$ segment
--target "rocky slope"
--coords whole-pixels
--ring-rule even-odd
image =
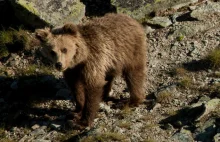
[[[129,108],[124,103],[129,96],[125,83],[121,78],[116,78],[110,95],[116,98],[100,104],[100,110],[96,119],[94,128],[85,130],[82,132],[67,129],[66,120],[66,116],[69,111],[74,110],[74,104],[71,95],[62,78],[62,74],[50,68],[49,69],[42,63],[43,59],[35,51],[27,52],[16,52],[1,60],[0,67],[0,141],[18,141],[23,142],[28,141],[39,142],[62,141],[116,141],[137,142],[141,141],[150,142],[177,142],[175,141],[186,142],[200,141],[209,142],[220,142],[220,93],[219,88],[220,78],[220,72],[218,68],[212,68],[212,64],[205,62],[207,55],[212,51],[219,52],[215,49],[220,47],[220,1],[201,1],[191,5],[181,6],[176,9],[167,9],[154,12],[155,17],[146,20],[143,24],[145,26],[148,44],[147,62],[148,66],[146,85],[146,102],[137,108]]]

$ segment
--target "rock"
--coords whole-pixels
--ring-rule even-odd
[[[128,1],[118,0],[111,0],[111,4],[115,6],[118,13],[123,13],[127,14],[136,19],[139,21],[143,22],[147,19],[147,15],[148,15],[153,12],[156,8],[156,11],[160,11],[161,10],[165,11],[165,9],[169,9],[176,6],[177,8],[183,6],[188,5],[197,1],[199,0],[180,0],[176,1],[166,0],[132,0]]]
[[[175,135],[172,136],[173,139],[178,140],[178,142],[194,142],[192,135],[192,134],[189,130],[181,129],[181,131],[180,132],[175,134]]]
[[[108,114],[113,111],[112,110],[110,107],[111,106],[109,106],[104,103],[100,103],[100,109],[106,113]]]
[[[215,119],[210,119],[208,120],[204,123],[200,124],[202,125],[196,129],[194,133],[195,137],[195,140],[205,142],[211,142],[213,138],[214,134],[215,135],[217,128],[215,124],[216,120],[215,122]]]
[[[147,34],[152,32],[156,30],[153,29],[149,26],[145,26],[145,33]]]
[[[59,124],[52,123],[50,126],[52,129],[59,130],[61,129],[61,125]]]
[[[201,102],[195,103],[197,104],[192,105],[193,109],[195,107],[201,106],[200,105],[204,104],[205,110],[204,110],[203,114],[202,112],[201,114],[196,120],[198,121],[202,119],[202,118],[206,116],[211,112],[215,110],[219,105],[220,103],[220,99],[213,99],[211,100],[206,103],[205,104]]]
[[[61,89],[57,91],[56,96],[59,97],[66,99],[70,99],[70,97],[71,91],[67,89]]]
[[[169,34],[169,38],[177,39],[178,37],[182,36],[186,37],[190,36],[189,37],[194,35],[199,32],[205,31],[205,30],[210,28],[213,27],[213,23],[210,23],[208,20],[206,24],[205,24],[202,22],[197,22],[196,24],[192,22],[193,23],[184,23],[180,25],[174,27],[173,30],[173,32],[170,36]]]
[[[220,17],[220,3],[212,2],[208,2],[208,4],[206,5],[204,5],[192,11],[190,15],[192,15],[190,16],[199,20],[206,21],[206,20],[212,18],[209,16],[215,14],[216,16],[219,15]],[[219,21],[219,17],[217,20]]]
[[[78,23],[85,15],[85,6],[78,0],[66,0],[62,1],[52,0],[37,1],[33,0],[10,0],[11,3],[14,9],[17,18],[26,24],[34,28],[39,27],[50,26],[48,25],[56,26],[61,25],[67,22],[71,22]]]
[[[189,5],[195,3],[199,1],[197,0],[189,0],[191,1],[187,1],[176,5],[172,7],[173,9],[177,10],[181,8]]]
[[[30,133],[30,135],[35,136],[41,135],[45,134],[45,131],[42,129],[37,129],[33,131]]]
[[[155,17],[151,19],[146,21],[147,25],[148,24],[162,28],[168,27],[168,26],[172,25],[172,24],[171,20],[167,17]]]
[[[220,142],[220,133],[217,133],[214,137],[214,142]]]
[[[33,125],[31,128],[34,130],[39,128],[40,126],[37,124]]]

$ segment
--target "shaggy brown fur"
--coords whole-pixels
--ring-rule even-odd
[[[40,29],[36,30],[36,35],[41,41],[43,46],[42,53],[48,58],[55,63],[57,69],[63,71],[65,80],[72,91],[76,99],[76,118],[78,119],[81,126],[91,126],[94,119],[99,108],[99,104],[102,100],[104,96],[108,94],[111,88],[114,77],[122,74],[130,91],[130,106],[136,106],[144,101],[145,96],[144,91],[144,87],[146,63],[146,44],[144,31],[141,25],[131,18],[122,14],[108,14],[101,18],[96,18],[83,25],[66,24],[62,27],[51,30],[49,29]]]

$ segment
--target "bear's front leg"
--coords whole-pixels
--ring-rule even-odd
[[[67,119],[74,119],[76,121],[80,120],[82,115],[82,113],[85,103],[85,90],[84,86],[85,86],[81,78],[80,72],[80,68],[78,66],[72,69],[69,69],[64,72],[64,77],[66,81],[67,85],[68,85],[72,92],[72,94],[75,100],[76,106],[76,107],[75,111],[70,113],[67,115]]]
[[[91,127],[99,109],[99,105],[102,100],[102,97],[104,85],[103,86],[99,86],[89,87],[86,88],[86,99],[84,108],[82,113],[82,117],[81,121],[82,125]]]

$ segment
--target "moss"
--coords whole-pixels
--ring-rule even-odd
[[[30,2],[28,3],[27,1],[23,0],[19,0],[19,3],[25,8],[29,10],[27,11],[29,11],[36,15],[40,15],[37,9],[35,7],[34,9],[34,4]]]
[[[10,28],[12,29],[0,31],[0,44],[1,42],[0,48],[1,46],[0,53],[0,58],[3,57],[8,56],[9,53],[13,52],[17,52],[21,50],[26,49],[29,45],[30,37],[27,31],[24,30],[20,28],[17,30]]]
[[[210,67],[210,68],[215,69],[219,68],[220,66],[220,48],[218,48],[214,50],[209,53],[205,59],[206,60]]]
[[[9,54],[9,52],[7,48],[4,44],[0,44],[0,59],[4,57],[7,57]]]
[[[47,66],[39,66],[35,64],[31,64],[26,68],[21,68],[17,69],[16,74],[18,76],[28,76],[32,75],[45,74],[49,75],[52,74],[53,69],[51,68],[53,67]]]
[[[2,44],[13,43],[13,31],[8,31],[2,30],[4,31],[0,31],[0,43]]]
[[[181,34],[176,38],[178,42],[179,41],[182,41],[183,40],[185,36]]]

